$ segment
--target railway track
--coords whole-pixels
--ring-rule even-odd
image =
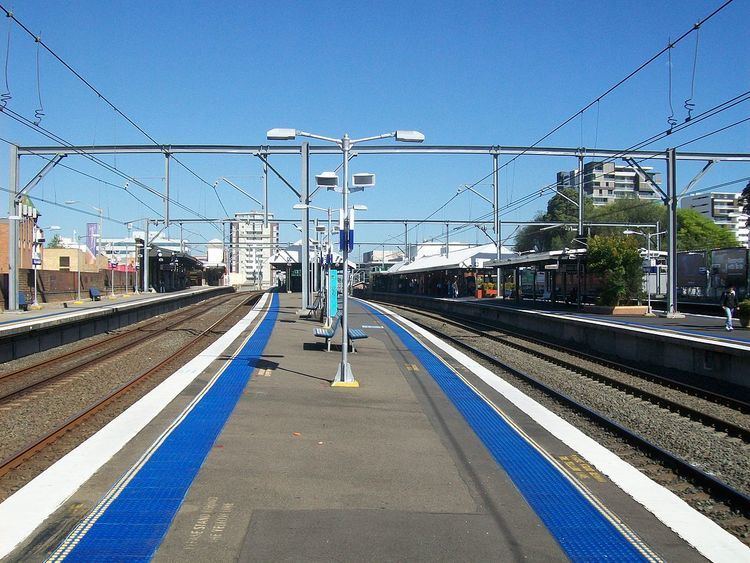
[[[621,393],[626,397],[621,404],[649,403],[649,417],[657,410],[662,410],[670,416],[684,417],[693,425],[701,425],[694,432],[712,432],[717,439],[728,438],[741,442],[741,451],[750,448],[750,435],[746,422],[741,424],[708,414],[695,407],[662,397],[652,390],[643,389],[631,382],[626,384],[608,375],[598,372],[592,358],[587,358],[592,366],[582,366],[581,362],[559,357],[549,350],[549,344],[544,343],[548,350],[533,348],[511,339],[496,327],[472,320],[467,322],[388,303],[383,304],[404,314],[409,320],[478,357],[484,363],[508,373],[540,391],[548,397],[590,420],[596,425],[625,440],[639,451],[700,488],[704,493],[689,492],[690,500],[704,502],[715,499],[728,507],[725,514],[717,514],[717,521],[732,519],[732,510],[742,513],[743,527],[747,528],[746,520],[750,515],[750,495],[718,478],[709,471],[659,445],[655,441],[587,404],[537,375],[533,375],[513,364],[500,358],[491,348],[504,347],[528,354],[557,369],[558,374],[571,379],[582,378],[581,386],[600,386],[605,394]],[[674,478],[668,474],[655,478],[674,490]],[[448,334],[447,327],[459,329],[464,334]],[[674,491],[684,497],[686,491]],[[725,403],[724,397],[718,397],[721,404]],[[605,371],[612,368],[607,362]]]
[[[175,361],[192,349],[201,341],[208,338],[223,323],[236,314],[241,307],[254,304],[263,294],[258,293],[247,297],[238,297],[236,294],[219,302],[212,300],[200,308],[200,313],[205,313],[233,299],[239,299],[239,302],[208,327],[196,333],[193,338],[156,364],[138,373],[125,383],[93,402],[40,437],[35,438],[10,456],[0,461],[0,478],[6,475],[58,440],[63,436],[106,408]],[[165,327],[161,328],[161,333],[196,318],[196,309],[192,308],[178,319],[174,319]],[[85,362],[79,364],[75,369],[81,369],[88,363],[96,363],[102,361],[104,355],[96,355]],[[122,352],[122,345],[119,338],[113,338],[105,341],[107,343],[117,340],[118,353]],[[37,365],[46,367],[51,361],[44,361]],[[107,353],[105,357],[111,357],[112,353]],[[88,350],[96,345],[83,348]],[[149,323],[152,328],[156,323]],[[79,353],[80,348],[72,353]],[[34,389],[35,385],[27,388]],[[151,333],[147,338],[152,338]],[[131,343],[124,346],[130,347]]]

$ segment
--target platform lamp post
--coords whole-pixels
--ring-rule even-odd
[[[78,235],[75,229],[73,235],[74,244],[76,245],[77,255],[77,297],[74,303],[75,305],[79,305],[83,304],[81,297],[81,287],[82,283],[81,276],[82,263],[81,256],[80,241],[88,237],[88,235]]]
[[[350,152],[353,146],[359,143],[394,137],[399,142],[423,142],[425,137],[421,132],[416,131],[398,130],[374,136],[357,139],[351,139],[347,133],[339,139],[323,136],[289,128],[275,128],[267,131],[267,139],[272,140],[293,140],[298,136],[320,140],[336,144],[341,149],[343,158],[343,186],[339,189],[337,183],[337,175],[332,172],[322,174],[316,177],[319,187],[324,187],[342,192],[342,205],[343,213],[348,215],[349,173]],[[342,360],[332,386],[358,387],[347,359],[348,347],[348,261],[349,247],[353,242],[353,233],[346,230],[339,235],[343,253],[343,278],[344,292],[342,322]],[[356,174],[353,179],[353,189],[357,190],[374,186],[374,174]],[[344,226],[348,228],[348,217],[344,217]],[[310,242],[305,240],[306,246]]]
[[[623,230],[623,234],[628,235],[636,235],[645,236],[647,243],[647,253],[649,268],[647,280],[647,316],[655,316],[652,311],[651,302],[650,280],[651,278],[651,237],[666,234],[667,231],[652,233],[647,233],[642,231],[628,230]]]
[[[327,214],[327,229],[328,237],[327,235],[326,269],[326,276],[325,281],[326,291],[328,291],[330,281],[328,276],[328,272],[330,267],[330,258],[332,251],[330,240],[332,225],[332,216],[333,208],[325,208],[302,203],[293,205],[293,209],[298,210],[314,209],[328,213]],[[327,305],[326,312],[327,326],[330,326],[330,317],[328,313],[330,309]],[[319,178],[317,175],[315,179]]]
[[[34,297],[31,307],[35,309],[41,308],[38,302],[38,268],[42,265],[40,249],[45,241],[44,232],[47,231],[56,231],[60,230],[60,226],[53,225],[43,229],[35,226],[34,229],[34,236],[32,260],[32,265],[34,273]]]

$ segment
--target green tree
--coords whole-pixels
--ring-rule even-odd
[[[59,234],[55,234],[48,244],[47,243],[47,248],[61,248],[63,247],[62,240]]]
[[[599,303],[603,305],[616,306],[621,302],[639,297],[642,292],[642,259],[640,255],[638,241],[631,237],[596,235],[588,239],[588,252],[587,267],[590,272],[598,274],[602,277],[603,286],[599,298]]]
[[[685,209],[679,209],[677,215],[677,244],[678,250],[705,250],[717,248],[738,246],[738,242],[734,234],[730,231],[721,227],[708,218],[693,210]]]
[[[741,194],[741,200],[743,207],[743,214],[747,215],[746,224],[747,227],[750,227],[750,180],[743,190]]]
[[[520,251],[535,250],[539,252],[553,250],[558,250],[572,246],[572,239],[576,236],[574,227],[570,229],[558,228],[542,230],[537,225],[529,225],[522,228],[516,236],[516,249]],[[563,222],[575,225],[578,219],[578,207],[576,203],[578,196],[577,190],[573,188],[566,188],[558,191],[548,202],[546,212],[537,214],[533,220],[541,222]],[[593,211],[593,205],[589,198],[584,198],[584,216]]]

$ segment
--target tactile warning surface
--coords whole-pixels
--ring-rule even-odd
[[[269,339],[278,315],[278,295],[273,294],[269,311],[249,340],[207,391],[174,425],[170,433],[152,447],[150,456],[129,472],[107,495],[97,507],[62,544],[49,560],[54,561],[149,561],[161,543],[191,484],[240,397]]]
[[[447,366],[415,338],[389,317],[369,306],[364,305],[394,332],[421,363],[466,420],[496,461],[502,466],[532,508],[547,527],[569,557],[576,561],[610,560],[615,561],[634,561],[653,560],[641,545],[636,545],[577,488],[535,447],[520,434],[494,409]]]

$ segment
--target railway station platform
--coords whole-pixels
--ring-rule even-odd
[[[379,293],[373,295],[373,299],[409,306],[440,313],[460,315],[520,332],[524,334],[594,354],[633,368],[660,373],[668,373],[680,382],[750,401],[750,380],[747,376],[750,359],[750,330],[741,328],[738,320],[734,320],[735,331],[725,331],[723,318],[703,315],[686,314],[684,318],[648,317],[627,317],[608,315],[537,301],[524,300],[520,303],[508,300],[464,298],[452,299],[403,294]]]
[[[353,300],[349,325],[369,333],[349,358],[360,388],[335,388],[330,385],[341,357],[336,345],[329,354],[312,333],[316,322],[298,317],[300,295],[266,294],[244,320],[99,432],[0,505],[0,556],[26,561],[67,561],[470,560],[639,560],[734,561],[750,559],[749,548],[563,420],[458,351],[380,307]]]
[[[113,330],[220,294],[233,291],[232,287],[201,286],[168,293],[144,293],[111,299],[103,295],[100,301],[84,300],[83,304],[65,307],[60,303],[51,304],[43,309],[0,313],[0,362],[11,360],[107,331]]]

